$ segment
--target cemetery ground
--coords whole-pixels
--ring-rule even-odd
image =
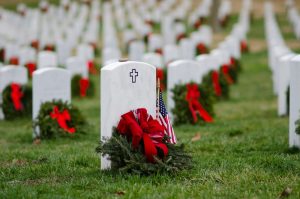
[[[180,142],[185,143],[187,149],[193,157],[194,166],[192,170],[182,172],[176,175],[163,175],[143,176],[113,173],[108,171],[100,171],[99,157],[95,151],[99,138],[100,110],[99,93],[93,99],[72,99],[73,103],[79,107],[91,125],[89,133],[79,138],[71,139],[43,140],[40,145],[34,145],[31,138],[32,128],[30,119],[11,121],[0,121],[0,198],[97,198],[211,198],[215,197],[236,198],[277,198],[287,187],[292,190],[289,198],[300,198],[300,154],[298,150],[288,148],[288,117],[277,118],[277,103],[272,91],[271,74],[267,65],[267,53],[265,47],[260,50],[243,56],[242,60],[243,68],[238,84],[231,87],[231,100],[220,102],[215,105],[216,118],[213,124],[202,126],[196,126],[186,125],[174,128]],[[265,42],[263,31],[263,19],[259,18],[253,22],[249,36],[250,40],[259,44]],[[93,80],[99,89],[99,76],[93,76]],[[293,37],[286,34],[288,39],[292,41]],[[198,134],[196,141],[190,140]]]

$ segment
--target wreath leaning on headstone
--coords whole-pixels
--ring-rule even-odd
[[[67,102],[63,102],[62,100],[54,100],[50,102],[46,102],[42,104],[38,115],[36,119],[33,124],[35,130],[37,127],[39,130],[39,138],[43,138],[47,139],[61,137],[72,137],[87,133],[88,128],[88,124],[86,120],[78,109],[74,106]]]
[[[71,83],[71,87],[72,97],[93,97],[95,94],[95,87],[94,82],[87,78],[82,78],[82,76],[80,75],[76,75],[72,78]]]
[[[32,113],[32,90],[31,86],[26,85],[22,85],[14,83],[12,83],[6,87],[3,92],[2,95],[3,102],[2,103],[2,107],[5,119],[10,120],[17,118],[24,117],[30,117]]]
[[[113,131],[112,137],[108,139],[107,138],[96,148],[96,152],[104,156],[108,155],[109,159],[111,162],[111,169],[115,171],[125,172],[143,175],[148,175],[160,173],[166,173],[173,174],[179,171],[192,168],[192,158],[184,150],[184,145],[179,145],[171,144],[168,137],[164,132],[164,127],[156,120],[149,116],[146,109],[141,108],[130,112],[129,112],[121,116],[121,119],[117,127]]]
[[[172,90],[175,107],[171,110],[174,118],[174,125],[187,124],[203,124],[207,122],[212,122],[213,120],[212,116],[214,115],[213,106],[214,100],[213,93],[203,84],[199,85],[192,82],[188,84],[180,84],[176,85]]]
[[[296,134],[300,135],[300,118],[295,122],[296,128],[295,130]]]

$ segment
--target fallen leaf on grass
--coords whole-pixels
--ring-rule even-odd
[[[201,139],[201,134],[200,133],[196,133],[192,139],[190,140],[193,142],[197,141]]]
[[[118,191],[114,194],[121,196],[121,195],[125,195],[125,191]]]
[[[38,139],[34,139],[33,144],[35,145],[39,145],[41,142],[41,140],[37,138]]]
[[[281,194],[279,198],[279,199],[286,198],[291,194],[292,190],[292,189],[288,187],[286,188],[285,189]]]
[[[19,166],[22,166],[28,163],[28,161],[26,160],[17,159],[13,159],[12,162],[12,164]]]

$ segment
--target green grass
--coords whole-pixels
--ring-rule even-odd
[[[238,85],[232,87],[230,100],[215,105],[216,115],[215,123],[204,126],[182,126],[174,128],[181,142],[188,142],[187,150],[192,154],[194,161],[194,168],[190,171],[182,172],[175,176],[163,175],[156,175],[148,177],[134,175],[116,174],[99,170],[99,158],[95,152],[99,137],[99,93],[94,99],[72,100],[82,111],[92,125],[92,130],[89,134],[78,139],[62,139],[47,141],[42,141],[41,145],[33,145],[31,138],[31,121],[26,119],[10,122],[0,120],[0,198],[160,198],[277,198],[286,187],[292,188],[291,198],[300,198],[300,154],[288,149],[288,118],[277,118],[277,109],[276,98],[272,92],[271,75],[267,65],[267,52],[262,52],[245,55],[242,59],[243,69]],[[253,23],[250,38],[263,35],[262,19]],[[201,139],[196,142],[189,142],[198,131],[201,135]],[[99,85],[99,77],[94,77],[94,81]]]

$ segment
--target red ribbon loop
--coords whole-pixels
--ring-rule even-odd
[[[157,53],[161,55],[163,55],[163,51],[162,48],[157,48],[155,51],[155,53]]]
[[[207,53],[207,49],[205,45],[203,43],[199,43],[197,46],[197,50],[198,54],[206,54]]]
[[[59,126],[70,134],[74,134],[76,131],[77,130],[73,127],[68,127],[67,122],[71,120],[71,117],[69,113],[66,109],[61,112],[59,110],[57,106],[54,106],[53,110],[50,114],[50,116],[52,119],[56,119]]]
[[[200,92],[198,89],[198,88],[197,84],[187,84],[187,88],[186,101],[188,102],[190,111],[191,111],[194,122],[196,123],[198,120],[197,115],[197,111],[199,114],[205,122],[213,122],[213,119],[209,114],[202,106],[199,101],[200,96]]]
[[[221,96],[222,94],[221,87],[219,81],[219,75],[218,70],[217,72],[216,70],[212,72],[212,77],[213,85],[215,92],[216,96]]]
[[[176,40],[178,42],[180,42],[180,40],[186,37],[185,33],[181,33],[177,35]]]
[[[23,110],[23,106],[21,100],[22,96],[23,98],[23,93],[21,92],[21,88],[19,84],[13,83],[11,85],[11,98],[13,102],[15,110],[18,111]]]
[[[87,89],[89,88],[89,79],[85,78],[81,78],[79,83],[80,89],[80,96],[82,97],[86,97],[87,93]]]
[[[163,153],[164,158],[168,154],[168,150],[167,146],[163,143],[163,139],[165,135],[164,132],[164,127],[160,125],[158,121],[153,119],[151,115],[148,114],[146,109],[141,108],[134,111],[131,111],[125,114],[123,114],[117,128],[119,133],[126,136],[128,139],[132,138],[132,148],[137,149],[141,142],[143,140],[144,150],[144,154],[147,160],[148,161],[153,163],[155,162],[154,157],[158,155],[159,148]]]
[[[91,74],[97,74],[97,69],[96,68],[93,60],[89,60],[87,63],[87,65],[88,69]]]
[[[234,82],[229,73],[230,69],[230,66],[226,64],[223,64],[222,69],[222,71],[226,80],[228,84],[233,84]]]
[[[28,62],[26,65],[27,68],[29,72],[30,77],[32,77],[32,75],[36,68],[36,64],[32,62]]]
[[[246,41],[244,40],[240,42],[240,48],[241,52],[247,52],[248,50],[248,45]]]
[[[19,65],[19,58],[14,56],[15,57],[11,57],[9,61],[9,64],[14,65]]]

